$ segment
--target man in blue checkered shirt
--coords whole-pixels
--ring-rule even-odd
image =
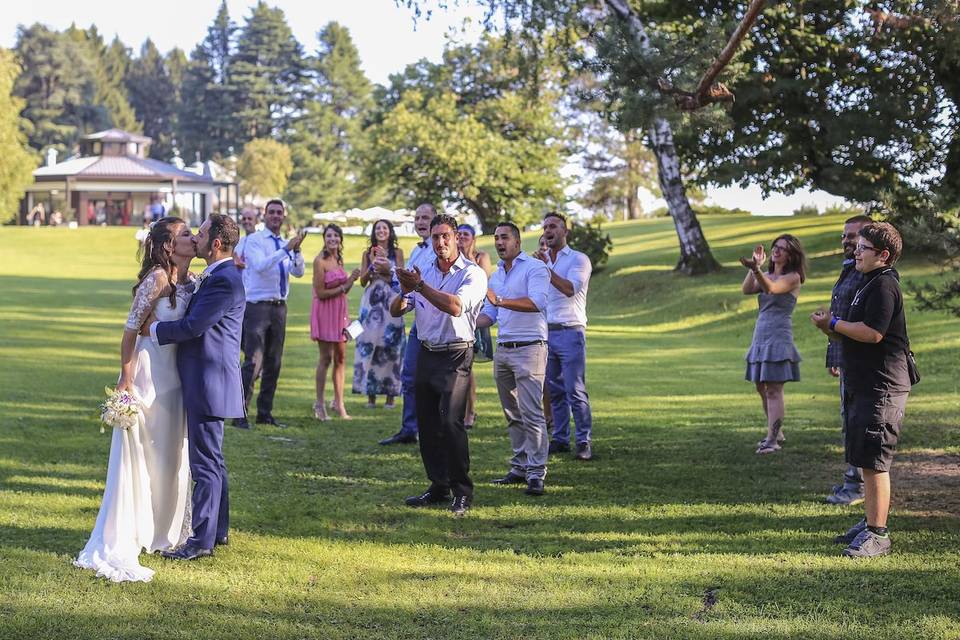
[[[846,220],[842,236],[842,246],[844,259],[840,275],[833,288],[830,309],[831,314],[839,318],[845,318],[852,301],[863,282],[863,275],[855,269],[854,252],[859,236],[859,232],[862,227],[872,222],[871,218],[865,215],[857,215]],[[826,497],[827,503],[842,505],[855,505],[864,501],[864,493],[862,471],[858,468],[848,464],[842,484],[834,485],[831,494]],[[828,341],[826,357],[826,366],[832,376],[840,379],[841,417],[843,413],[843,392],[841,372],[843,365],[842,349],[839,341]]]

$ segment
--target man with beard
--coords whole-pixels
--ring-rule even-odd
[[[522,252],[520,230],[511,222],[501,222],[495,229],[494,238],[496,251],[501,259],[490,280],[485,303],[478,319],[478,326],[483,327],[498,323],[497,349],[494,356],[494,375],[500,400],[507,422],[513,452],[508,473],[492,482],[500,485],[527,484],[526,494],[534,496],[543,495],[549,443],[542,403],[547,351],[547,324],[545,314],[549,277],[548,271],[542,262]]]
[[[468,472],[470,464],[467,433],[464,420],[473,356],[473,347],[477,318],[487,290],[487,277],[481,268],[460,255],[457,240],[457,222],[451,215],[437,215],[430,224],[431,239],[436,258],[422,273],[418,267],[396,269],[402,294],[391,301],[390,312],[396,318],[413,308],[417,310],[417,325],[421,349],[415,373],[415,400],[421,455],[430,486],[423,494],[405,499],[407,506],[421,507],[448,501],[453,493],[449,509],[457,516],[463,516],[472,504],[473,484]]]
[[[592,268],[589,258],[581,252],[573,250],[567,243],[568,230],[565,217],[557,212],[550,212],[544,217],[542,229],[548,252],[538,251],[533,255],[546,263],[550,273],[550,285],[547,302],[548,352],[546,381],[551,401],[554,429],[549,447],[550,453],[570,451],[570,417],[572,413],[575,426],[576,460],[590,460],[592,456],[592,416],[585,381],[586,350],[585,331],[587,322],[586,307],[587,294]]]
[[[873,221],[867,215],[857,215],[846,220],[841,238],[844,258],[840,274],[833,288],[830,307],[830,315],[840,318],[844,318],[857,291],[862,285],[864,277],[855,267],[855,251],[861,228]],[[834,486],[830,494],[826,498],[827,503],[840,505],[854,505],[863,502],[864,496],[863,477],[860,469],[848,464],[841,484]],[[844,409],[843,404],[844,389],[842,376],[843,364],[842,346],[840,342],[828,340],[826,356],[826,366],[830,374],[840,380],[841,417]]]

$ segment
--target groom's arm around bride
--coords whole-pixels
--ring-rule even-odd
[[[175,321],[151,323],[150,335],[159,345],[178,343],[177,359],[187,417],[190,470],[195,484],[192,503],[193,535],[181,549],[163,555],[175,559],[193,559],[211,554],[215,545],[227,542],[229,511],[227,475],[222,453],[223,419],[245,416],[240,373],[240,339],[245,303],[241,272],[234,264],[232,254],[239,237],[238,225],[228,216],[213,214],[203,224],[195,237],[198,257],[205,259],[208,266],[200,277],[183,319]]]

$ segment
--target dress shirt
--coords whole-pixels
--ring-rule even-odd
[[[414,266],[418,267],[422,275],[426,270],[432,264],[436,257],[432,244],[429,239],[417,243],[410,253],[405,265],[406,269],[413,270]],[[399,293],[399,283],[395,276],[393,284],[396,292]],[[411,331],[415,328],[416,320],[414,316],[411,326]]]
[[[247,302],[255,302],[279,300],[286,300],[289,289],[289,276],[302,277],[305,271],[303,254],[299,252],[290,252],[286,250],[287,241],[274,234],[267,228],[244,237],[243,256],[245,264],[243,283],[245,288]]]
[[[567,245],[557,253],[556,261],[552,261],[549,254],[546,265],[559,276],[570,281],[573,286],[574,296],[568,297],[558,289],[551,285],[548,290],[547,307],[547,322],[551,324],[560,324],[566,326],[587,326],[586,301],[590,277],[592,272],[592,267],[589,259],[584,253],[574,250]]]
[[[544,263],[521,251],[514,259],[509,273],[504,268],[504,260],[499,261],[498,267],[490,278],[489,287],[497,295],[504,299],[529,298],[539,310],[538,312],[521,312],[495,306],[486,298],[481,313],[498,324],[498,343],[507,342],[521,342],[547,339],[547,329],[546,312],[548,291],[551,287],[549,272]]]
[[[233,262],[233,257],[222,259],[208,265],[196,280],[194,284],[193,294],[195,295],[211,272],[222,264],[229,261]],[[151,340],[156,346],[160,346],[156,333],[156,327],[159,323],[159,321],[155,321],[150,324],[149,331]]]
[[[473,342],[477,319],[487,290],[487,277],[483,270],[474,263],[464,258],[461,254],[445,275],[438,269],[435,258],[421,273],[423,280],[426,284],[445,293],[455,295],[461,300],[461,314],[455,317],[440,310],[418,293],[414,292],[407,303],[412,304],[417,313],[418,322],[417,326],[418,336],[421,341],[431,345],[442,345],[454,342]]]

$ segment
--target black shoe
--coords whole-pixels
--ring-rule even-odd
[[[216,539],[215,544],[216,545],[223,546],[227,546],[229,545],[229,541],[228,534],[224,536]]]
[[[232,421],[232,426],[236,428],[243,429],[248,429],[246,430],[252,429],[252,427],[246,418],[237,418]]]
[[[528,485],[525,491],[526,495],[537,496],[544,495],[545,491],[544,483],[543,479],[537,478],[532,478],[528,481]]]
[[[504,476],[499,478],[493,479],[490,483],[499,485],[522,484],[526,482],[525,478],[516,474],[511,471]]]
[[[552,454],[571,451],[570,445],[567,443],[563,443],[555,440],[551,440],[549,447],[549,454]]]
[[[282,423],[277,422],[272,415],[268,415],[264,416],[257,416],[256,421],[257,424],[266,424],[274,426],[281,429],[287,427],[287,425]]]
[[[464,516],[471,506],[471,500],[465,496],[455,496],[452,501],[449,510],[456,516]]]
[[[409,435],[399,432],[378,442],[381,445],[406,444],[418,443],[418,435],[416,434]]]
[[[577,444],[577,450],[575,455],[575,459],[587,461],[592,459],[592,450],[590,442],[583,442]]]
[[[449,496],[444,494],[435,494],[429,490],[421,495],[407,497],[404,501],[407,506],[414,507],[423,507],[436,504],[444,503],[449,500]]]
[[[205,549],[189,545],[183,545],[177,549],[169,551],[165,551],[161,553],[163,558],[175,560],[193,560],[214,555],[212,549]]]

